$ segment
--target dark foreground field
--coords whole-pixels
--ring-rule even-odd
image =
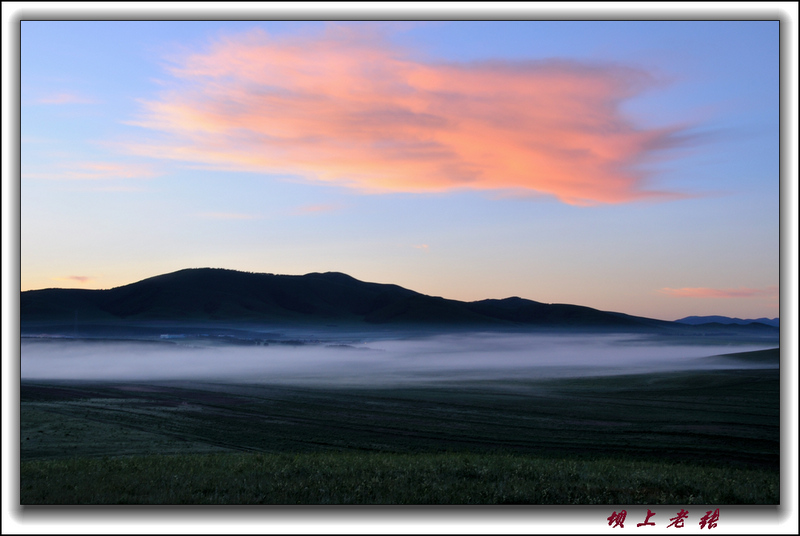
[[[471,504],[778,504],[779,498],[779,371],[774,368],[707,371],[552,380],[442,383],[413,388],[335,388],[196,382],[21,382],[21,504]],[[744,357],[777,362],[777,350]]]

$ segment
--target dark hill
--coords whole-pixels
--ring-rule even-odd
[[[720,324],[726,324],[747,325],[755,323],[767,325],[775,327],[779,327],[779,318],[769,318],[747,319],[733,318],[725,316],[711,315],[713,316],[690,316],[676,320],[675,322],[689,325]]]
[[[491,299],[473,302],[465,304],[468,309],[477,313],[517,324],[551,326],[589,325],[599,327],[639,326],[664,327],[670,323],[657,320],[631,316],[618,313],[612,313],[581,306],[565,304],[546,304],[516,297],[499,300]]]
[[[363,283],[343,274],[333,273],[298,276],[247,273],[230,270],[204,268],[183,270],[150,278],[125,286],[99,291],[52,289],[23,292],[21,296],[21,320],[38,320],[55,321],[71,320],[76,310],[82,319],[176,320],[210,320],[295,321],[315,318],[326,319],[358,320],[387,304],[396,302],[415,293],[397,286]]]
[[[183,270],[150,278],[131,284],[107,290],[47,289],[21,292],[21,322],[72,322],[76,317],[82,321],[169,321],[182,322],[205,321],[285,323],[409,324],[510,327],[521,326],[647,329],[671,327],[674,323],[602,311],[582,306],[559,304],[546,304],[519,298],[465,302],[424,295],[395,285],[363,282],[341,273],[314,273],[298,276],[251,273],[220,269],[203,268]]]

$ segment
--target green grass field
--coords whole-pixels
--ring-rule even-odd
[[[95,382],[21,382],[21,504],[524,504],[777,504],[779,500],[779,373],[777,369],[741,369],[555,380],[441,383],[411,388],[345,388],[191,382],[123,383]]]
[[[239,453],[156,455],[104,458],[72,458],[23,462],[21,495],[25,504],[421,504],[718,504],[756,504],[778,500],[779,477],[770,471],[667,462],[640,461],[611,458],[585,459],[542,457],[516,454],[481,454],[457,453],[413,454],[363,452],[291,454]]]

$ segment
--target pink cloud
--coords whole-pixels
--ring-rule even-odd
[[[33,173],[23,173],[22,177],[28,179],[69,180],[97,180],[122,179],[151,178],[158,175],[150,166],[143,164],[117,163],[113,162],[83,161],[65,163],[59,166],[57,170],[52,171]]]
[[[93,278],[89,276],[73,275],[68,276],[52,278],[55,280],[60,281],[71,281],[76,282],[80,284],[85,284],[93,280]]]
[[[294,212],[296,214],[304,214],[317,213],[330,212],[338,210],[342,208],[339,204],[315,204],[313,205],[305,205],[297,208]]]
[[[620,104],[657,84],[646,71],[621,66],[561,60],[440,63],[415,59],[366,26],[330,25],[322,35],[272,36],[259,30],[219,40],[206,51],[183,57],[172,70],[175,86],[155,100],[142,102],[143,112],[132,124],[169,134],[163,143],[128,144],[127,149],[135,154],[186,161],[218,169],[289,174],[373,192],[440,192],[461,189],[521,192],[553,196],[566,203],[584,205],[686,197],[679,193],[649,189],[646,167],[664,150],[687,143],[686,125],[641,129],[626,119],[619,109]]]
[[[659,292],[672,296],[679,297],[702,298],[741,298],[764,297],[778,297],[778,287],[768,287],[761,289],[756,289],[741,287],[737,289],[719,289],[698,287],[696,288],[681,288],[679,289],[665,288],[660,289]]]
[[[37,102],[41,104],[53,104],[57,105],[62,104],[90,104],[95,102],[91,99],[70,93],[57,93],[40,98]]]
[[[258,219],[261,217],[253,214],[239,213],[211,212],[207,212],[198,214],[198,216],[205,219],[226,220],[247,220]]]
[[[137,187],[131,186],[125,186],[119,185],[117,186],[87,187],[81,188],[80,187],[79,191],[101,192],[145,192],[150,191],[146,188]]]

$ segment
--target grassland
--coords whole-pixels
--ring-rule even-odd
[[[775,504],[779,502],[779,374],[777,369],[745,369],[533,381],[439,383],[411,388],[358,388],[195,382],[21,382],[21,504],[187,504],[498,504]]]
[[[778,480],[775,474],[765,470],[703,466],[694,464],[604,458],[586,459],[541,457],[513,454],[438,453],[434,454],[403,454],[379,452],[294,453],[290,454],[232,453],[136,456],[109,458],[73,458],[24,462],[22,473],[22,497],[27,504],[424,504],[685,504],[754,504],[778,500]]]

